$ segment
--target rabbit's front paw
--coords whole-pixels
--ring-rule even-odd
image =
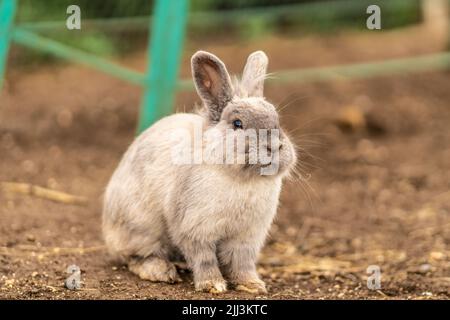
[[[164,259],[156,257],[152,257],[140,262],[134,262],[129,264],[129,270],[136,274],[142,279],[151,281],[156,282],[163,282],[172,283],[181,282],[182,280],[179,275],[174,264]]]
[[[235,285],[235,289],[238,291],[242,291],[254,294],[261,293],[265,294],[267,291],[265,284],[262,280],[258,279],[253,279],[248,281],[236,282]]]
[[[195,284],[196,291],[202,291],[212,293],[221,293],[226,291],[227,290],[227,286],[225,280],[221,279],[215,279],[213,280],[205,280],[197,282]]]

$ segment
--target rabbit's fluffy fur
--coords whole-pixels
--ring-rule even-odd
[[[109,183],[105,192],[103,215],[103,232],[106,244],[112,256],[126,263],[131,271],[143,279],[173,283],[181,280],[171,260],[174,252],[180,252],[193,272],[195,289],[212,292],[224,292],[227,288],[226,280],[237,289],[257,293],[266,291],[265,285],[256,272],[256,260],[276,212],[283,179],[295,165],[296,157],[294,146],[279,126],[278,114],[274,106],[263,98],[263,88],[268,62],[267,56],[261,50],[249,56],[241,80],[232,83],[225,66],[216,56],[200,50],[192,58],[192,72],[197,91],[203,102],[203,113],[195,114],[179,113],[161,119],[136,138],[125,154]],[[279,170],[274,175],[260,175],[262,164],[193,164],[175,165],[172,160],[173,144],[172,134],[176,130],[184,129],[193,136],[198,126],[206,134],[213,129],[221,133],[231,129],[238,134],[248,129],[279,129]],[[242,122],[242,128],[232,127],[236,118]]]

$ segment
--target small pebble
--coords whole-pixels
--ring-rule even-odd
[[[421,273],[427,273],[431,271],[432,267],[430,264],[422,264],[421,266],[420,264],[419,271]]]

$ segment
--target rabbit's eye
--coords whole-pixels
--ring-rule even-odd
[[[235,129],[240,129],[244,128],[242,126],[242,121],[238,119],[233,121],[233,125]]]

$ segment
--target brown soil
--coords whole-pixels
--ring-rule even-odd
[[[303,85],[269,85],[266,96],[281,107],[284,123],[304,152],[300,151],[301,180],[287,182],[282,195],[280,210],[258,268],[267,285],[270,293],[256,298],[285,299],[372,299],[409,298],[414,299],[449,298],[450,271],[450,145],[449,72],[435,72],[401,76]],[[250,299],[253,295],[233,291],[215,296],[194,292],[191,274],[183,272],[183,284],[171,285],[142,281],[122,267],[111,264],[103,248],[100,230],[101,195],[111,174],[133,137],[140,96],[139,88],[79,66],[47,66],[31,70],[15,69],[11,60],[7,82],[1,94],[0,121],[0,181],[24,182],[86,197],[90,200],[87,206],[69,205],[28,195],[0,193],[0,299],[195,299],[201,298]],[[239,72],[247,54],[256,49],[264,49],[271,59],[270,71],[293,68],[344,63],[420,54],[440,50],[442,46],[418,28],[394,32],[337,35],[319,38],[267,38],[244,44],[227,40],[189,43],[183,59],[183,76],[189,75],[188,59],[197,48],[213,51],[225,60],[231,71]],[[67,266],[77,264],[82,270],[83,288],[77,292],[63,287]],[[368,265],[381,266],[381,290],[368,290],[366,283]],[[189,109],[197,99],[195,93],[179,93],[177,105],[179,110]],[[137,53],[121,62],[144,70],[145,53]]]

